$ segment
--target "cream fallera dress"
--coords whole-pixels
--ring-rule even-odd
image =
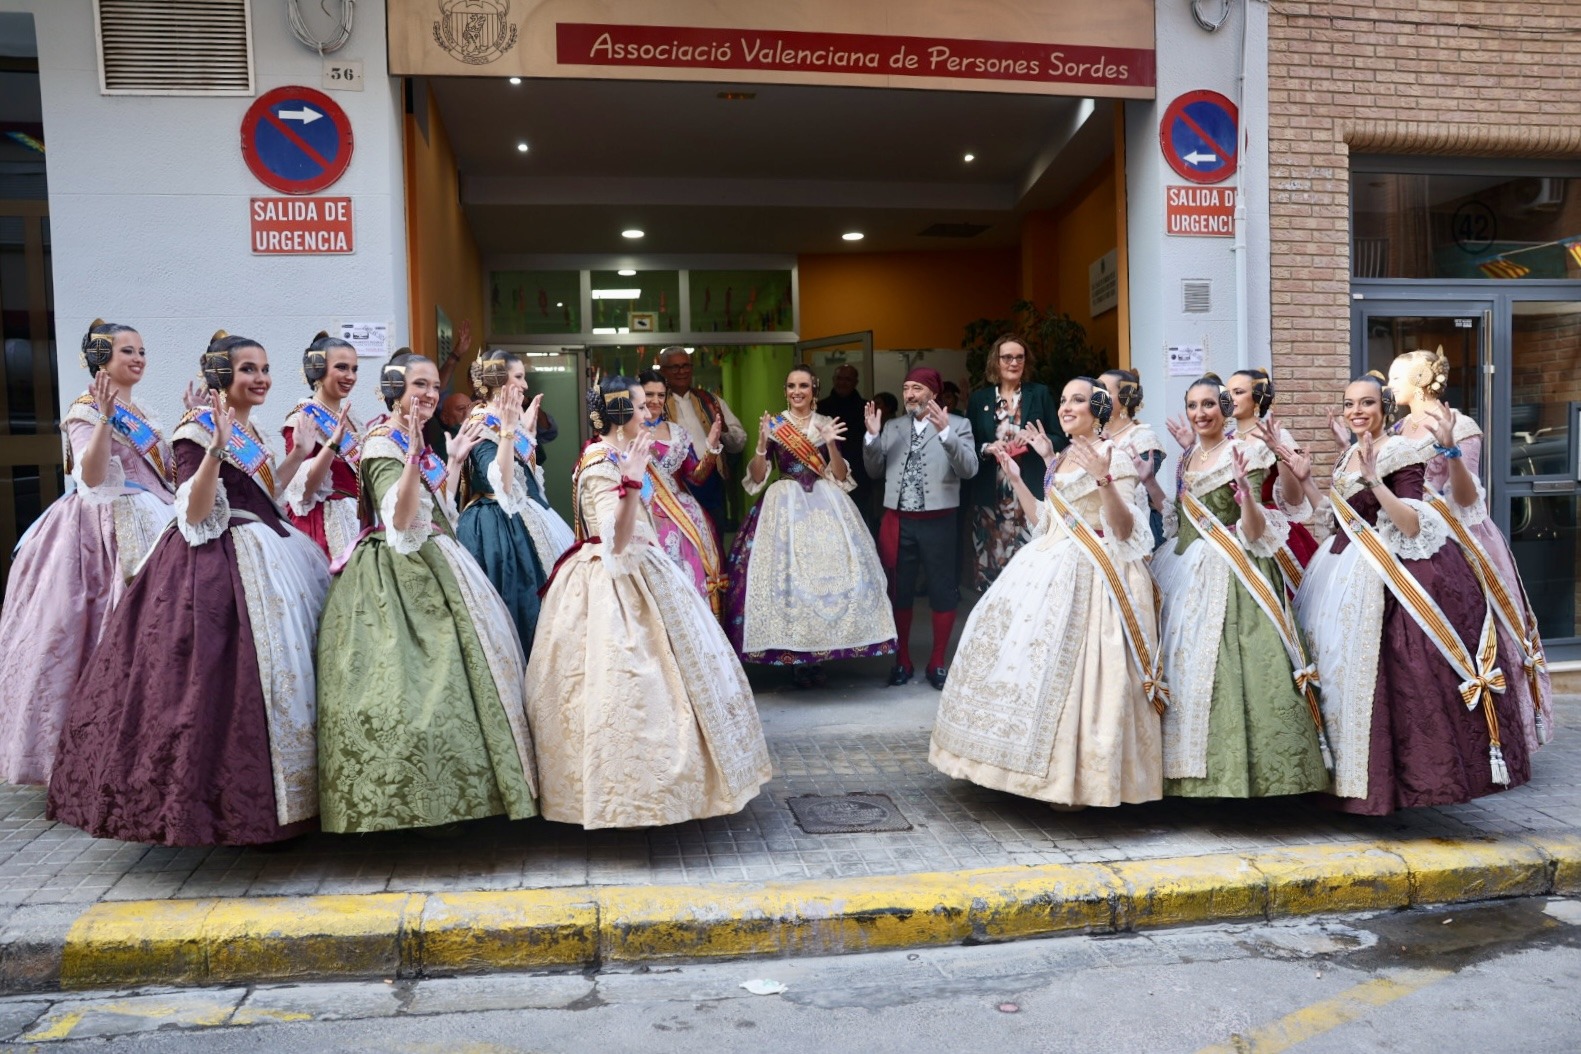
[[[633,535],[622,553],[612,552],[620,475],[607,444],[596,440],[584,453],[575,493],[580,546],[560,565],[545,596],[528,671],[529,712],[537,749],[542,814],[548,819],[592,828],[666,825],[740,811],[771,776],[770,760],[750,687],[726,636],[690,579],[656,543],[654,527],[645,507],[639,510]]]
[[[1141,674],[1129,652],[1120,610],[1092,561],[1045,498],[1030,542],[1020,549],[971,613],[950,671],[933,732],[929,761],[946,775],[1027,797],[1063,804],[1107,806],[1156,800],[1163,795],[1161,719],[1145,696]],[[1095,479],[1079,468],[1057,472],[1051,484],[1102,538],[1155,651],[1153,585],[1144,560],[1151,548],[1147,500],[1128,452],[1112,449],[1110,473],[1133,518],[1130,536],[1122,541],[1107,524]]]

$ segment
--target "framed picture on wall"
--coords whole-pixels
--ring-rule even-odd
[[[645,332],[654,332],[658,329],[656,312],[630,312],[628,316],[628,328],[632,333]]]

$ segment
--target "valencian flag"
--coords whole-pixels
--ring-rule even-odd
[[[1581,236],[1564,242],[1566,250],[1574,264],[1581,269]]]
[[[1516,279],[1521,278],[1531,273],[1531,269],[1510,259],[1500,256],[1478,263],[1477,267],[1489,278],[1502,279]]]

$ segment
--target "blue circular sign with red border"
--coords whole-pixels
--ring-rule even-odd
[[[1180,95],[1166,109],[1160,125],[1160,143],[1166,161],[1179,176],[1192,182],[1206,184],[1222,182],[1234,174],[1237,168],[1239,132],[1237,106],[1224,96],[1214,91],[1200,90]]]
[[[322,92],[301,85],[275,88],[257,99],[246,112],[241,127],[242,154],[252,174],[268,187],[285,194],[313,194],[334,184],[345,173],[353,154],[353,137],[349,119],[339,105]]]

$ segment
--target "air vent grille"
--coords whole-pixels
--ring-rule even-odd
[[[102,94],[149,95],[247,96],[255,94],[250,33],[250,0],[95,0],[101,70]]]
[[[926,237],[959,238],[969,238],[974,237],[989,229],[989,224],[963,223],[935,223],[919,232],[919,236]]]
[[[1212,309],[1212,280],[1184,279],[1182,283],[1183,312],[1188,313],[1209,313]]]

